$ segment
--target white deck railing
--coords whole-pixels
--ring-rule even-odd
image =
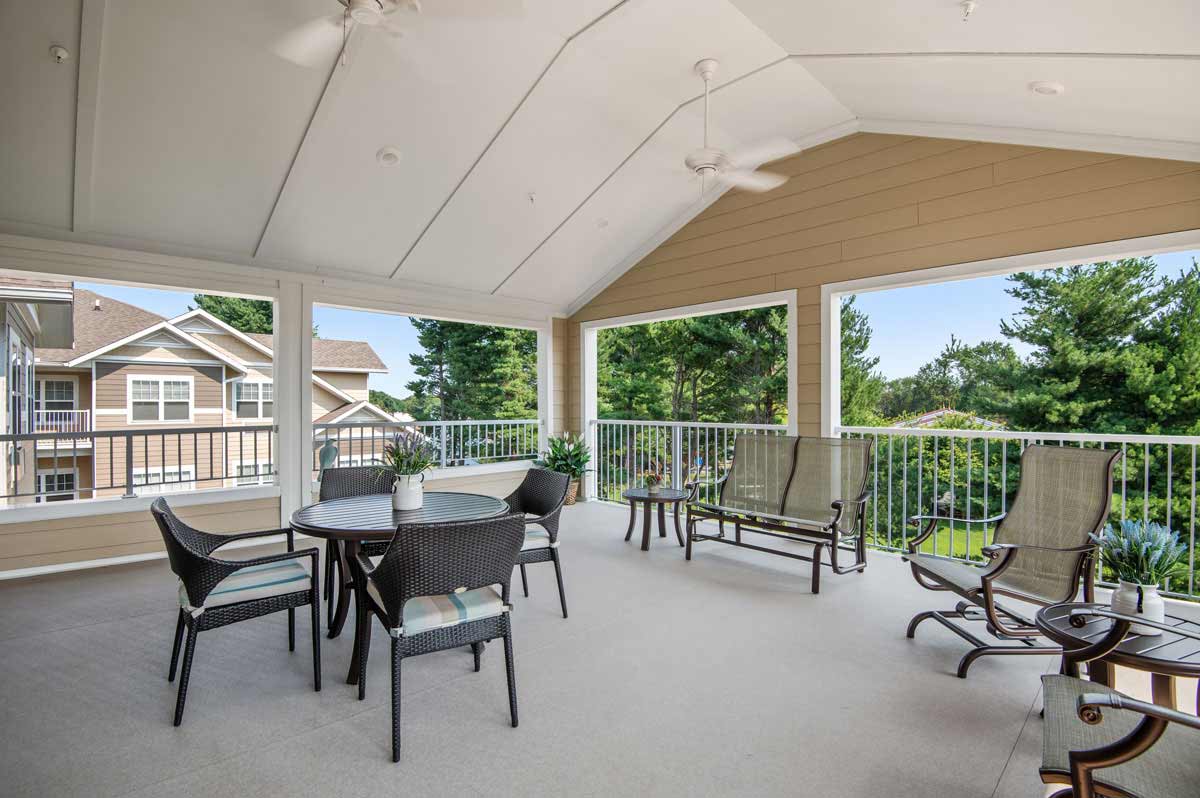
[[[540,425],[537,419],[514,420],[421,421],[314,423],[312,468],[315,472],[320,470],[320,452],[327,442],[337,447],[337,465],[367,465],[382,462],[383,448],[397,434],[405,431],[416,432],[424,436],[437,453],[440,468],[535,459],[539,455]]]
[[[1129,519],[1160,522],[1178,533],[1194,554],[1186,577],[1164,586],[1170,595],[1200,598],[1196,564],[1197,452],[1200,436],[1164,436],[861,427],[836,427],[836,435],[871,438],[877,444],[867,487],[871,494],[865,518],[869,545],[889,551],[905,551],[918,530],[906,524],[908,517],[952,507],[965,518],[984,519],[1006,511],[1019,481],[1019,461],[1025,446],[1033,443],[1120,449],[1124,455],[1115,468],[1110,518],[1114,522]],[[702,498],[715,498],[715,483],[730,466],[736,435],[745,432],[784,433],[783,425],[728,424],[615,420],[590,420],[589,435],[594,447],[594,498],[622,502],[621,492],[640,483],[647,470],[661,471],[665,483],[678,488],[690,479],[699,479]],[[980,549],[993,539],[991,525],[950,522],[940,527],[926,545],[930,551],[967,561],[981,561]]]
[[[1122,435],[1015,431],[840,427],[835,432],[848,437],[865,437],[875,441],[875,457],[868,485],[872,493],[866,520],[872,546],[901,552],[918,530],[905,523],[909,516],[952,507],[965,518],[987,518],[1005,512],[1018,484],[1020,455],[1028,444],[1041,444],[1122,450],[1123,456],[1115,467],[1110,520],[1114,523],[1127,519],[1158,522],[1177,532],[1193,554],[1187,576],[1164,586],[1169,594],[1196,598],[1196,524],[1197,452],[1200,436]],[[962,560],[981,560],[980,548],[992,540],[992,526],[951,521],[938,528],[929,544],[930,550]]]
[[[90,410],[35,410],[33,420],[33,433],[58,433],[87,432],[91,430]]]

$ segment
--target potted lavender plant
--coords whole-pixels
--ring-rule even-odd
[[[1140,615],[1151,621],[1164,622],[1165,606],[1158,587],[1168,579],[1186,575],[1187,546],[1179,541],[1178,534],[1155,522],[1145,524],[1141,521],[1124,520],[1117,530],[1110,523],[1094,540],[1098,544],[1103,563],[1118,581],[1118,587],[1112,592],[1111,605],[1113,611],[1129,615]],[[1134,624],[1130,631],[1142,635],[1159,635],[1161,631],[1152,627]]]
[[[407,431],[396,434],[383,448],[383,464],[394,471],[396,478],[392,492],[392,507],[396,511],[419,509],[423,504],[423,484],[425,472],[433,468],[437,459],[433,448],[420,433]]]

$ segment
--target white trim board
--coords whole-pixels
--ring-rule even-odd
[[[829,437],[840,424],[840,299],[844,295],[970,279],[1108,260],[1166,253],[1200,248],[1200,229],[1036,252],[824,284],[821,288],[821,435]],[[838,351],[839,357],[831,356]]]

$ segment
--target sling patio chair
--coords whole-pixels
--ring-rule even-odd
[[[956,675],[965,678],[971,665],[981,656],[1006,654],[1017,655],[1059,654],[1060,646],[1039,644],[1039,634],[1033,620],[997,599],[1004,597],[1043,607],[1076,599],[1082,582],[1084,601],[1094,601],[1094,571],[1096,546],[1090,537],[1106,524],[1111,498],[1113,469],[1121,451],[1060,446],[1030,445],[1022,452],[1019,486],[1006,515],[970,520],[955,514],[917,516],[909,520],[913,525],[924,524],[924,529],[910,542],[904,559],[910,563],[915,580],[928,590],[952,592],[963,598],[953,610],[922,612],[911,619],[906,636],[912,639],[920,622],[932,618],[974,646],[960,660]],[[981,550],[990,562],[979,567],[919,550],[934,534],[940,523],[995,524],[994,542]],[[986,642],[955,621],[985,621],[987,632],[1004,644]]]
[[[511,512],[524,514],[527,526],[526,538],[516,562],[520,568],[522,587],[525,597],[529,596],[526,565],[544,562],[552,562],[555,569],[563,619],[568,617],[560,560],[558,534],[559,521],[570,482],[568,475],[548,469],[535,467],[528,470],[518,488],[505,498]]]
[[[470,645],[474,653],[474,671],[479,672],[483,642],[499,638],[503,639],[508,687],[511,726],[518,726],[516,690],[510,619],[510,582],[525,535],[525,518],[518,513],[485,520],[399,526],[382,557],[372,557],[360,552],[357,558],[358,576],[363,586],[357,611],[358,678],[359,700],[364,700],[373,615],[381,621],[391,637],[392,761],[399,762],[401,739],[401,663],[404,658]]]
[[[353,466],[349,467],[326,467],[321,472],[319,501],[368,495],[390,493],[395,479],[395,471],[385,466]],[[341,591],[334,586],[353,583],[352,575],[347,572],[343,547],[340,541],[331,539],[326,541],[324,569],[324,593],[327,604],[327,624],[331,626],[339,609],[335,602]],[[381,554],[386,544],[375,544],[379,549],[370,553]],[[334,574],[335,566],[338,573],[336,579]]]
[[[182,720],[198,633],[284,610],[288,612],[289,650],[295,651],[295,608],[311,604],[311,622],[314,690],[321,690],[319,606],[320,598],[316,575],[319,551],[316,547],[295,551],[293,532],[290,528],[227,535],[206,533],[188,526],[175,515],[164,498],[157,498],[150,507],[163,538],[171,569],[179,579],[178,598],[179,609],[167,681],[174,681],[186,630],[186,641],[174,715],[174,725],[179,726]],[[218,548],[228,543],[286,533],[287,551],[248,559],[228,560],[212,556]]]

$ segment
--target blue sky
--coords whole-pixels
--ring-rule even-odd
[[[880,358],[879,370],[889,379],[910,375],[938,354],[949,341],[951,333],[968,345],[1000,337],[999,326],[1002,319],[1011,317],[1020,310],[1020,303],[1005,293],[1006,277],[998,276],[859,294],[855,305],[868,315],[873,331],[869,354]],[[1174,275],[1191,266],[1193,256],[1200,259],[1200,250],[1154,256],[1159,275]],[[1019,344],[1016,351],[1024,354]]]
[[[879,368],[888,379],[911,374],[943,349],[952,332],[968,345],[999,336],[999,321],[1016,313],[1020,305],[1005,293],[1005,277],[992,277],[860,294],[856,305],[868,314],[873,330],[871,354],[880,358]],[[413,378],[408,355],[419,350],[416,331],[407,317],[318,306],[314,308],[314,319],[322,338],[368,341],[391,370],[387,375],[371,374],[370,386],[401,397],[409,393],[404,384]],[[81,283],[82,287],[168,317],[184,313],[192,301],[192,293]],[[1190,266],[1193,257],[1200,258],[1200,250],[1156,256],[1159,273],[1173,275]]]

